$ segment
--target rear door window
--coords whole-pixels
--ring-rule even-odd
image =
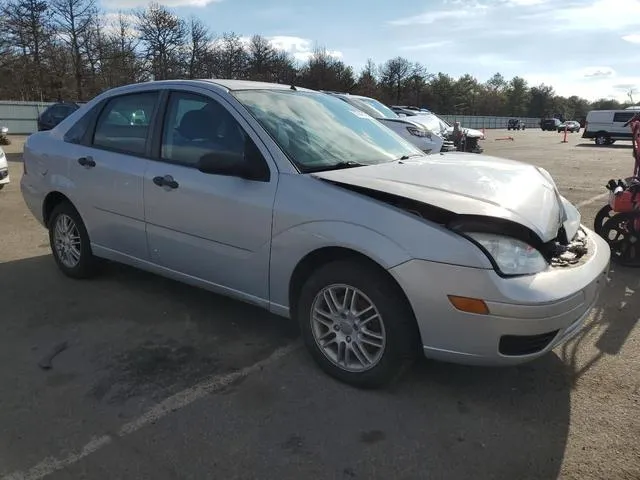
[[[97,121],[92,144],[95,147],[136,155],[145,155],[150,136],[149,134],[151,119],[155,114],[157,107],[159,95],[158,91],[129,94],[115,97],[108,101]]]
[[[618,122],[625,123],[629,121],[633,117],[634,113],[632,112],[616,112],[613,117],[613,122]]]

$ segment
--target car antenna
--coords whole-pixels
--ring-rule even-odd
[[[297,87],[296,89],[295,85],[292,84],[290,87],[291,90],[297,91]]]

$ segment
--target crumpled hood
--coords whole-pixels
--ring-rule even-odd
[[[491,216],[516,222],[532,230],[545,243],[557,237],[558,231],[563,222],[571,231],[567,231],[570,239],[579,225],[579,213],[560,196],[554,183],[545,171],[531,165],[490,156],[456,152],[376,165],[313,173],[313,176],[330,181],[388,193],[444,209],[457,214]]]
[[[461,125],[461,130],[469,137],[477,138],[481,138],[485,135],[481,131],[474,129],[463,127]],[[447,130],[447,134],[452,135],[454,132],[454,127],[448,127]]]

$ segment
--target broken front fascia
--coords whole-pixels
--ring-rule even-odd
[[[491,216],[457,214],[448,210],[408,198],[372,189],[328,180],[323,180],[335,185],[371,198],[443,226],[463,236],[476,245],[486,254],[498,273],[501,271],[485,248],[467,234],[471,232],[493,234],[518,240],[536,249],[551,266],[569,266],[579,263],[580,259],[587,253],[587,238],[585,233],[580,229],[574,238],[570,241],[567,237],[564,227],[560,224],[557,237],[550,241],[545,243],[531,230],[525,226],[513,221]],[[501,275],[505,276],[518,276],[516,275]]]

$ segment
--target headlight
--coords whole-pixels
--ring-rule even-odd
[[[538,273],[544,270],[548,267],[548,263],[539,251],[526,243],[513,238],[495,234],[487,233],[466,233],[466,235],[482,246],[503,275],[525,275]]]
[[[432,136],[431,132],[424,130],[419,129],[415,127],[407,127],[407,129],[410,133],[412,135],[420,137],[425,137],[430,139],[433,137]]]
[[[6,127],[0,127],[0,133],[3,134],[7,134],[8,132],[8,127],[4,126]]]

